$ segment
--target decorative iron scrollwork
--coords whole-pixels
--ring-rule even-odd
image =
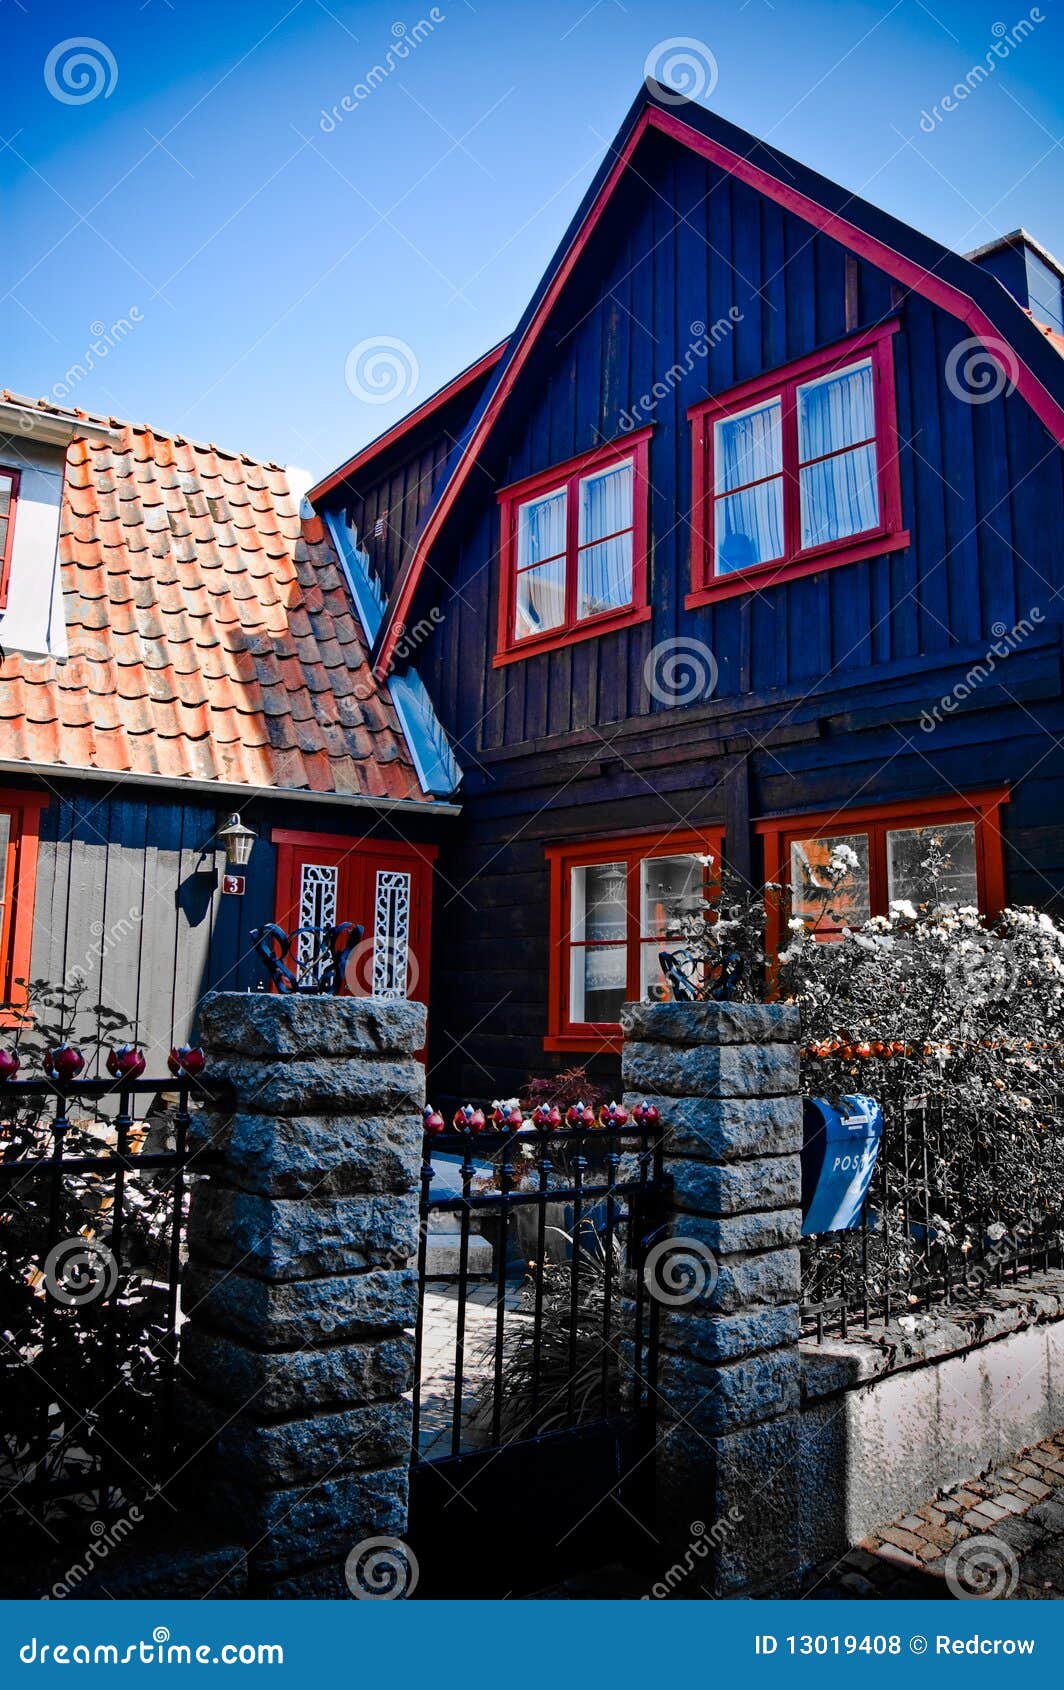
[[[739,985],[743,970],[743,959],[739,953],[734,952],[723,957],[719,964],[707,966],[705,960],[688,949],[659,953],[659,962],[674,1001],[683,1002],[706,1001],[730,1001]]]
[[[334,925],[302,926],[287,934],[277,923],[269,923],[250,932],[255,948],[272,983],[280,993],[306,995],[340,995],[344,986],[348,961],[363,938],[364,928],[348,921]],[[293,967],[288,962],[294,945],[299,960]]]

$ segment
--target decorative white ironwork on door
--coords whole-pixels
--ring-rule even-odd
[[[335,925],[337,921],[337,902],[338,870],[336,866],[305,863],[301,865],[298,927],[320,928]],[[297,962],[300,979],[304,980],[312,966],[318,947],[313,934],[301,932],[297,944]]]
[[[407,996],[411,877],[408,872],[393,870],[378,870],[376,876],[372,996],[386,999],[401,999]]]

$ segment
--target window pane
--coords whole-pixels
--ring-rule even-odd
[[[516,596],[514,638],[519,640],[563,626],[565,618],[565,558],[560,559],[519,573],[516,578]]]
[[[619,1021],[621,1005],[627,1000],[627,948],[623,945],[596,947],[574,946],[571,952],[570,1020],[574,1022],[610,1023]]]
[[[578,554],[577,586],[577,618],[582,619],[630,604],[632,599],[632,536],[631,531],[585,549]]]
[[[580,483],[579,543],[583,545],[630,528],[633,523],[633,465],[630,459],[582,479]]]
[[[564,554],[566,547],[566,492],[565,487],[521,505],[518,511],[518,531],[517,568],[521,569],[558,555]]]
[[[805,463],[812,459],[873,438],[875,434],[874,397],[871,359],[867,360],[798,387],[799,462]]]
[[[870,918],[869,845],[867,834],[817,837],[791,842],[790,854],[791,910],[793,916],[800,917],[809,925],[818,924],[818,931],[835,932],[842,925],[857,926]],[[841,848],[857,860],[849,864],[848,871],[833,895],[829,895],[829,867],[833,853]]]
[[[679,938],[683,936],[685,922],[705,912],[703,863],[693,854],[643,860],[641,867],[641,932],[644,937]]]
[[[800,470],[801,510],[801,544],[803,549],[863,532],[878,526],[879,514],[876,449],[871,444],[824,460]]]
[[[575,941],[625,941],[627,934],[627,869],[623,862],[575,868],[571,872],[571,938]]]
[[[782,476],[715,501],[715,567],[718,574],[725,573],[781,558],[783,554],[783,491]]]
[[[9,512],[13,479],[9,474],[0,471],[0,516],[6,517]]]
[[[890,903],[907,899],[916,906],[934,899],[935,889],[931,872],[935,856],[940,852],[950,860],[940,868],[937,895],[938,902],[970,906],[978,905],[975,834],[974,822],[922,828],[893,830],[887,834],[888,896]]]
[[[774,399],[765,404],[714,423],[714,492],[721,494],[782,471],[781,422],[781,401]]]

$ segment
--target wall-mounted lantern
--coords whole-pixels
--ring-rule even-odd
[[[229,817],[224,826],[218,829],[217,838],[224,843],[227,861],[231,866],[239,868],[247,866],[257,835],[255,831],[243,823],[239,813],[233,813]]]

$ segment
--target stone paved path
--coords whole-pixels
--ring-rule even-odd
[[[965,1598],[1064,1599],[1064,1429],[1032,1448],[1022,1450],[1007,1463],[939,1492],[925,1504],[871,1534],[835,1566],[821,1570],[806,1583],[805,1598]]]
[[[457,1287],[446,1280],[426,1282],[422,1344],[419,1451],[422,1458],[449,1454],[452,1422],[458,1301]],[[478,1395],[492,1374],[497,1302],[495,1283],[467,1286],[462,1405],[462,1449],[468,1449],[489,1441],[488,1427],[472,1423]],[[522,1311],[519,1285],[508,1285],[505,1294],[507,1332],[515,1322],[528,1322],[531,1317]]]

